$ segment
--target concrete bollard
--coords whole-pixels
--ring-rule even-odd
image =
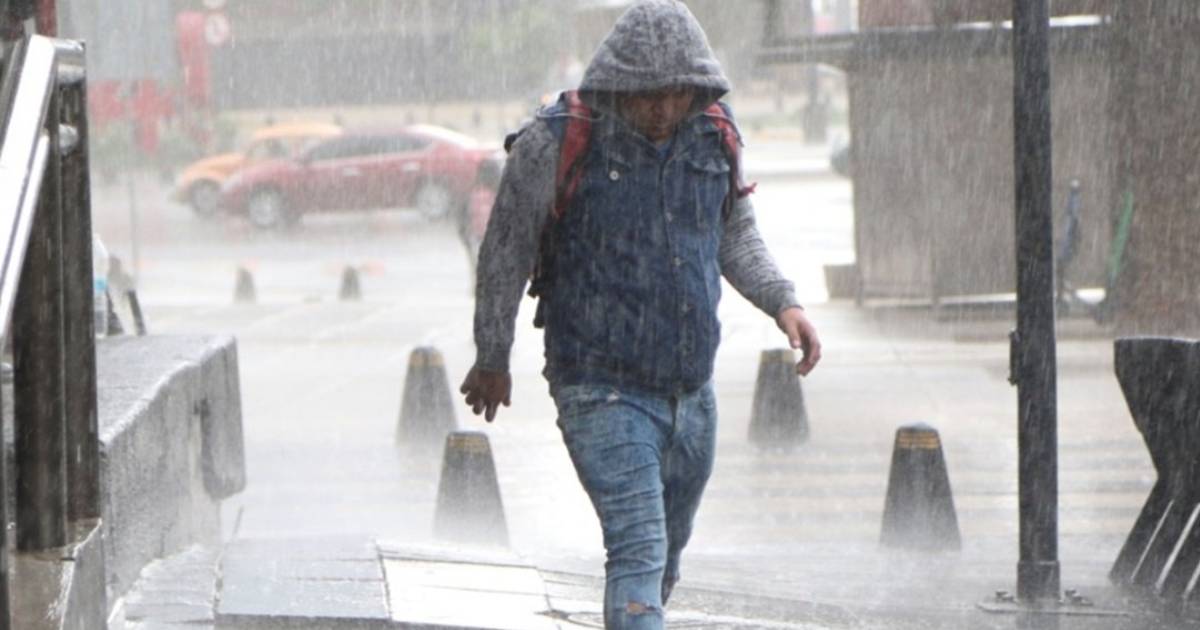
[[[881,544],[890,547],[931,551],[961,550],[961,539],[946,466],[938,432],[929,425],[919,423],[900,427],[896,433],[882,525]]]
[[[399,446],[409,446],[421,448],[435,448],[442,443],[446,435],[456,429],[457,422],[443,357],[437,349],[430,347],[418,347],[411,352],[404,387],[400,413],[395,435],[395,444]]]
[[[858,294],[859,278],[856,264],[825,265],[823,269],[828,294],[831,299],[839,299],[856,298]]]
[[[808,419],[799,378],[795,370],[795,354],[790,348],[762,351],[754,394],[749,430],[749,441],[764,448],[793,447],[807,440],[809,432]]]
[[[361,283],[358,270],[353,266],[346,266],[342,274],[339,290],[339,299],[343,301],[360,301],[362,297]]]
[[[487,436],[481,432],[460,431],[452,433],[446,437],[434,522],[434,534],[439,539],[462,543],[503,546],[508,546],[507,527],[492,454]]]
[[[243,267],[238,267],[237,272],[234,295],[234,301],[237,303],[255,303],[257,299],[257,295],[254,278],[250,271]]]

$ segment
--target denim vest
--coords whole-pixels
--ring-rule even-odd
[[[563,217],[552,224],[543,246],[550,248],[551,266],[539,306],[545,327],[546,376],[552,386],[597,384],[661,394],[692,392],[710,380],[720,335],[717,308],[721,291],[718,254],[723,228],[723,206],[730,187],[730,167],[722,149],[720,129],[706,116],[698,115],[681,124],[665,158],[652,143],[612,116],[596,119],[583,165],[583,176]],[[541,113],[561,139],[567,123],[561,103]]]

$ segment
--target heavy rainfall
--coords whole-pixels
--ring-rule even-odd
[[[1191,0],[688,0],[680,2],[704,31],[638,30],[624,15],[677,10],[676,0],[1,0],[0,311],[6,328],[0,465],[0,628],[619,628],[611,603],[606,611],[606,541],[577,454],[563,365],[569,353],[601,357],[577,373],[602,374],[630,356],[680,374],[706,374],[704,346],[712,338],[716,362],[704,380],[654,399],[668,402],[671,432],[700,405],[699,417],[717,417],[714,462],[678,572],[642,557],[661,592],[642,602],[631,594],[624,614],[666,628],[999,629],[1200,628],[1200,5]],[[580,299],[564,307],[543,293],[517,304],[510,353],[504,297],[548,260],[544,249],[574,238],[557,256]],[[698,75],[622,92],[587,91],[604,71],[643,75],[691,63]],[[634,114],[639,97],[661,103],[684,93],[689,110],[659,139]],[[494,396],[484,419],[477,370],[511,374],[511,404]],[[654,309],[682,295],[712,300],[720,330],[685,302],[665,327]],[[551,138],[544,196],[514,174],[531,172],[537,138]],[[654,392],[649,379],[576,407],[624,401],[630,408]],[[621,128],[656,156],[623,156]],[[692,36],[716,63],[676,56]],[[633,216],[646,189],[664,214]],[[712,143],[704,160],[686,154],[698,134]],[[581,161],[567,158],[572,139],[582,138]],[[608,452],[601,466],[635,465]],[[677,491],[665,471],[657,495]]]

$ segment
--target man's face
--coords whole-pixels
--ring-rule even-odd
[[[637,92],[625,96],[621,103],[622,114],[631,125],[653,142],[661,142],[671,138],[677,125],[687,116],[691,109],[696,92],[691,87],[678,87],[648,92]]]

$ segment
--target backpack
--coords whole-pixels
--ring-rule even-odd
[[[579,96],[577,91],[564,91],[562,96],[567,108],[566,123],[561,140],[555,183],[555,203],[551,218],[543,230],[537,263],[532,276],[528,292],[531,297],[540,297],[549,281],[549,271],[552,267],[553,244],[548,242],[554,224],[564,216],[582,179],[585,159],[591,138],[592,110]],[[722,138],[721,147],[730,166],[730,189],[722,213],[727,218],[732,211],[735,201],[754,192],[755,184],[746,185],[741,178],[740,159],[741,140],[740,135],[728,111],[719,103],[713,103],[702,113],[717,126]],[[521,131],[507,135],[504,144],[505,151],[509,152]],[[534,322],[535,327],[543,327],[543,310],[540,302]]]

